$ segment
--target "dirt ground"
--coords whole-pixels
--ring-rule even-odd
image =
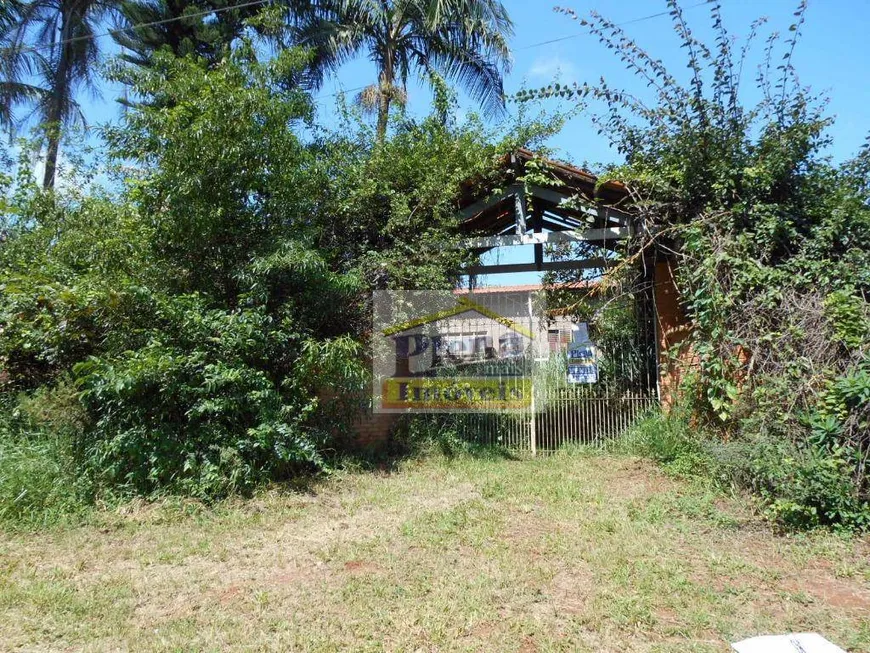
[[[410,462],[393,472],[340,474],[303,494],[277,490],[211,507],[183,501],[133,505],[97,514],[87,525],[41,533],[0,534],[0,648],[8,650],[543,651],[728,651],[728,642],[763,633],[815,630],[851,652],[870,651],[870,542],[824,534],[789,536],[777,534],[751,513],[746,500],[668,478],[649,464],[632,458],[576,453],[529,460],[465,458]]]

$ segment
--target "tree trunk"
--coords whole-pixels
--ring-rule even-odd
[[[389,112],[391,100],[391,90],[382,84],[380,89],[378,110],[377,131],[376,133],[378,145],[384,142],[388,125]]]
[[[69,44],[63,42],[68,40],[72,17],[65,11],[61,18],[62,22],[60,39],[61,43],[59,57],[52,87],[50,104],[46,117],[46,125],[47,145],[43,185],[44,189],[54,189],[61,135],[64,109],[69,91],[68,75],[69,63]]]
[[[379,81],[379,93],[378,116],[376,136],[379,145],[384,142],[388,125],[389,113],[391,103],[393,95],[394,73],[394,58],[392,48],[388,43],[383,61],[383,68],[380,72]]]
[[[382,144],[387,136],[387,128],[390,118],[390,104],[393,99],[393,86],[392,81],[387,81],[388,75],[381,73],[380,93],[378,95],[378,127],[377,134],[378,144]]]
[[[48,142],[45,161],[45,169],[43,183],[43,188],[47,190],[54,188],[60,139],[60,129],[57,121],[51,121],[47,127],[47,138]]]

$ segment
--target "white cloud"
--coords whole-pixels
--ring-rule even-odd
[[[557,55],[551,55],[538,57],[532,64],[528,72],[528,76],[530,80],[547,82],[554,81],[570,82],[577,81],[577,69],[571,61],[564,59]]]

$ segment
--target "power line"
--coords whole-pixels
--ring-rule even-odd
[[[70,43],[120,34],[138,29],[157,26],[187,19],[207,16],[233,10],[266,4],[273,0],[252,0],[247,2],[220,8],[201,11],[160,20],[130,25],[125,27],[111,30],[98,34],[74,37],[41,46],[31,46],[23,49],[19,52],[29,52],[55,48]],[[579,32],[574,34],[526,45],[518,48],[514,48],[514,52],[522,51],[584,36],[586,32]],[[614,24],[618,27],[645,21],[667,15],[670,11],[664,11]],[[717,0],[704,0],[683,9],[687,10],[710,4]]]
[[[573,39],[587,35],[586,31],[573,34],[527,45],[517,48],[512,51],[517,52],[555,43]],[[668,15],[671,11],[664,11],[614,24],[615,28],[636,23]],[[710,4],[716,0],[703,0],[703,1],[693,5],[683,8],[687,10]]]
[[[543,46],[576,38],[587,35],[587,32],[579,32],[574,34],[527,45],[513,49],[514,52],[523,51]],[[668,15],[671,11],[664,11],[613,24],[614,26],[619,27],[636,23]],[[343,90],[333,93],[321,95],[314,98],[314,101],[335,97],[344,93],[350,93],[366,88],[362,86],[353,89]],[[717,0],[702,0],[702,1],[684,8],[684,10],[688,10],[710,4]]]
[[[66,44],[91,39],[97,39],[124,33],[138,29],[157,26],[188,19],[207,16],[237,9],[241,9],[270,3],[274,0],[251,0],[247,2],[215,9],[206,10],[159,20],[131,25],[97,34],[74,37],[41,46],[33,46],[22,48],[19,52],[32,52],[59,47]],[[514,52],[523,51],[584,36],[586,32],[579,32],[574,34],[531,44],[514,49]],[[645,21],[667,15],[669,11],[660,12],[614,24],[618,27]],[[350,93],[366,88],[362,86],[351,89],[323,95],[316,97],[315,100],[338,96],[344,93]],[[686,10],[695,8],[712,3],[716,0],[704,0],[700,2],[685,8]]]
[[[272,0],[251,0],[251,1],[239,4],[177,16],[165,19],[132,25],[121,28],[111,30],[98,34],[78,36],[39,46],[33,46],[22,49],[18,52],[34,52],[46,49],[53,49],[69,43],[112,36],[125,33],[133,30],[161,25],[183,20],[207,16],[227,11],[261,5],[272,2]]]
[[[247,2],[215,9],[201,11],[165,19],[132,25],[107,31],[99,34],[74,37],[41,46],[31,46],[23,49],[19,52],[32,52],[59,47],[66,44],[91,39],[97,39],[127,32],[138,29],[157,26],[187,19],[207,16],[228,11],[266,4],[273,0],[252,0]],[[574,34],[527,45],[514,49],[515,52],[531,49],[584,36],[586,32],[580,32]],[[619,27],[668,15],[670,11],[663,11],[657,13],[614,24]],[[716,0],[703,0],[702,2],[683,8],[688,10],[712,3]]]

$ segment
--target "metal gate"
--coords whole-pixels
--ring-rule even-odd
[[[618,300],[609,299],[609,319],[598,316],[586,324],[596,349],[597,380],[590,383],[571,383],[568,379],[568,354],[571,344],[569,334],[564,334],[566,322],[537,321],[535,316],[528,317],[531,328],[547,331],[547,337],[539,340],[532,354],[531,378],[532,398],[528,406],[512,411],[501,410],[453,413],[427,416],[437,422],[438,427],[450,429],[466,441],[533,453],[554,451],[567,444],[599,445],[619,436],[640,416],[658,404],[657,369],[654,320],[651,298],[647,292],[638,292]],[[466,319],[463,325],[467,347],[472,347],[472,339],[476,337],[485,348],[486,325],[471,323]],[[512,296],[513,289],[493,289],[486,292],[503,292],[503,298],[497,303],[504,314],[520,303]]]

